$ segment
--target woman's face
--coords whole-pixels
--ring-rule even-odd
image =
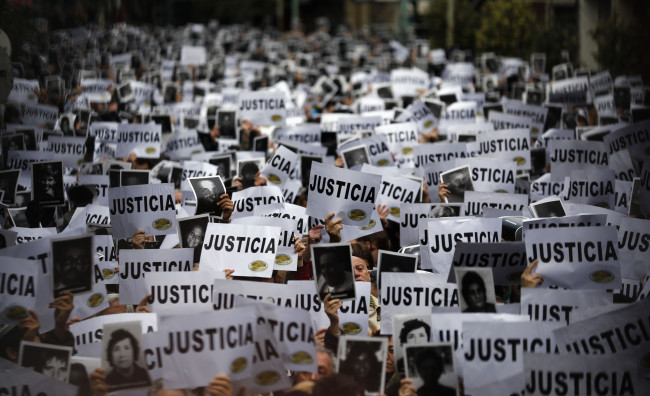
[[[413,330],[407,334],[406,341],[407,344],[423,344],[428,342],[428,336],[425,328],[421,327],[418,328]]]
[[[42,374],[56,379],[67,383],[67,377],[66,362],[56,357],[52,357],[45,361],[45,364],[43,368]]]
[[[114,367],[121,369],[129,369],[133,364],[133,351],[131,342],[128,338],[117,342],[113,347],[111,351],[112,355],[112,360]]]

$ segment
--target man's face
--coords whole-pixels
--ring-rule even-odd
[[[89,263],[89,259],[84,248],[76,247],[69,247],[64,255],[62,262],[62,278],[67,282],[73,281],[87,270]]]
[[[206,200],[213,201],[217,199],[216,192],[216,186],[210,181],[205,180],[207,181],[201,181],[199,184],[199,193],[203,198],[204,196]]]
[[[195,225],[189,232],[186,237],[186,243],[189,248],[194,248],[200,245],[202,242],[204,234],[202,229],[199,225]]]
[[[331,358],[327,353],[323,352],[317,351],[317,357],[318,373],[312,373],[311,378],[310,378],[313,382],[323,377],[333,374],[333,371],[331,370],[332,364]]]
[[[334,255],[328,254],[330,255],[324,255],[321,259],[322,276],[324,276],[326,280],[329,285],[335,287],[341,285],[345,280],[345,273],[341,267],[338,263],[338,258]]]
[[[366,265],[366,261],[358,257],[352,257],[355,277],[355,281],[364,282],[370,282],[370,273]]]
[[[54,186],[56,183],[54,176],[48,175],[44,175],[40,180],[40,184],[42,189],[46,190],[50,190],[54,188]]]
[[[428,342],[428,335],[425,328],[424,327],[420,327],[413,330],[407,334],[406,340],[406,344],[423,344]]]
[[[486,296],[485,291],[478,283],[473,283],[469,285],[467,293],[467,302],[470,307],[474,309],[482,309],[485,304],[486,300]]]
[[[67,366],[66,362],[56,357],[50,357],[45,363],[42,374],[61,381],[67,382]]]

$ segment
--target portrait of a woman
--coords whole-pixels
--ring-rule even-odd
[[[138,365],[140,353],[140,347],[136,338],[129,332],[122,329],[118,329],[111,334],[106,353],[107,360],[111,368],[106,376],[106,382],[109,386],[110,391],[127,388],[135,388],[149,386],[151,382],[149,375],[146,369]]]

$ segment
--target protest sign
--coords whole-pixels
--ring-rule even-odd
[[[650,120],[645,120],[627,126],[610,133],[603,138],[603,142],[609,153],[610,154],[627,149],[633,160],[638,162],[643,160],[646,155],[647,151],[650,146]]]
[[[93,186],[97,194],[97,204],[108,207],[108,196],[109,180],[109,176],[105,175],[79,175],[79,185],[88,185]],[[96,221],[92,221],[90,222],[97,223]]]
[[[541,323],[537,322],[511,323],[484,321],[480,322],[464,322],[462,327],[464,356],[463,373],[464,383],[467,388],[475,389],[494,381],[504,379],[515,373],[524,370],[524,352],[553,354],[557,349],[553,334],[553,330],[563,327],[564,323]]]
[[[475,243],[459,242],[456,246],[454,253],[452,264],[454,268],[458,267],[473,268],[492,268],[494,284],[499,285],[513,285],[521,283],[521,274],[528,265],[524,242]],[[449,275],[448,282],[454,283],[456,280],[454,271],[449,271]]]
[[[289,179],[293,177],[298,163],[298,155],[286,147],[280,146],[274,154],[260,171],[260,175],[266,178],[269,183],[282,187]]]
[[[381,117],[377,116],[356,116],[346,115],[338,118],[336,121],[336,128],[335,130],[339,136],[348,136],[353,135],[359,132],[372,131],[378,126],[382,125]]]
[[[0,268],[0,322],[4,324],[18,324],[21,320],[29,317],[29,310],[36,306],[36,299],[38,287],[38,278],[40,274],[40,270],[37,262],[33,260],[7,257],[3,257],[3,264]]]
[[[277,91],[244,91],[239,93],[238,102],[238,120],[249,120],[253,125],[269,126],[280,126],[285,125],[288,105],[285,101],[289,100],[283,92]]]
[[[180,313],[199,312],[214,310],[211,303],[213,283],[214,279],[225,279],[224,273],[215,273],[210,276],[206,276],[206,272],[190,271],[182,271],[180,272],[151,272],[144,278],[144,282],[147,293],[152,295],[148,301],[154,311],[163,314],[171,315]]]
[[[205,46],[195,46],[183,45],[181,49],[181,54],[180,61],[181,65],[192,65],[197,66],[205,64],[207,60],[207,54]]]
[[[518,128],[516,129],[508,129],[485,134],[481,134],[477,136],[477,155],[484,157],[495,158],[517,162],[517,170],[531,170],[530,149],[530,129],[524,128]]]
[[[63,164],[67,167],[77,167],[79,163],[83,158],[86,153],[86,138],[81,137],[51,136],[47,141],[43,151],[51,153],[53,154],[55,159],[63,161]]]
[[[30,242],[39,239],[47,237],[56,235],[56,229],[53,227],[39,228],[13,227],[11,228],[13,232],[17,233],[16,238],[16,244],[18,245]]]
[[[424,93],[428,89],[429,83],[429,77],[427,73],[419,69],[415,68],[406,69],[403,68],[399,69],[393,69],[390,73],[390,77],[391,87],[394,97],[411,96],[418,96]]]
[[[418,234],[418,228],[419,224],[423,219],[428,217],[428,214],[431,208],[431,204],[419,204],[404,204],[400,205],[400,246],[405,246],[419,243]]]
[[[388,218],[393,221],[399,221],[400,217],[400,206],[403,204],[412,204],[418,202],[421,188],[420,183],[403,176],[384,174],[381,179],[381,185],[378,196],[376,201],[377,205],[385,205],[389,208]]]
[[[165,143],[165,153],[170,158],[175,160],[180,159],[186,159],[191,157],[192,155],[204,152],[205,150],[202,144],[197,131],[189,131],[175,134]]]
[[[613,303],[611,294],[603,290],[565,290],[530,288],[522,288],[521,297],[521,311],[522,315],[528,315],[532,321],[563,322],[568,325],[573,322],[574,311],[584,308],[609,305]]]
[[[572,170],[570,174],[570,181],[568,191],[568,197],[567,201],[575,203],[587,204],[602,207],[608,209],[614,209],[615,203],[615,179],[614,170],[610,169],[592,169],[585,170]]]
[[[89,234],[73,236],[61,238],[51,239],[51,256],[53,273],[52,277],[53,287],[53,298],[57,298],[65,291],[69,291],[76,294],[80,294],[92,290],[93,267],[95,252],[93,236]]]
[[[584,105],[591,102],[591,91],[589,83],[589,79],[586,75],[581,77],[575,77],[551,82],[548,91],[547,98],[549,103],[556,103],[578,105]]]
[[[7,164],[6,169],[20,170],[20,175],[17,183],[28,188],[31,184],[31,165],[35,162],[54,160],[54,154],[49,152],[39,151],[17,150],[8,151],[6,160]]]
[[[22,118],[23,124],[41,126],[43,127],[48,126],[51,128],[55,125],[58,117],[59,110],[57,106],[28,102],[24,102],[22,105]]]
[[[530,130],[532,135],[532,129],[533,123],[529,117],[522,116],[494,111],[490,111],[489,114],[488,121],[493,125],[495,130],[514,129],[521,129],[521,128]],[[543,123],[541,127],[543,128]]]
[[[547,150],[551,167],[551,173],[553,178],[558,180],[566,176],[570,175],[571,170],[576,170],[587,169],[591,167],[608,167],[609,161],[605,144],[601,142],[589,141],[581,141],[573,140],[569,141],[559,140],[549,140]]]
[[[469,165],[471,170],[472,182],[475,191],[479,191],[503,193],[514,193],[517,170],[517,163],[513,161],[504,163],[503,161],[487,158],[466,158],[455,160],[455,166]]]
[[[117,323],[133,321],[140,321],[142,324],[141,328],[143,333],[157,332],[158,326],[158,319],[156,313],[120,313],[122,314],[103,315],[87,319],[70,325],[70,331],[73,335],[75,348],[92,343],[98,343],[102,341],[104,325],[110,323]]]
[[[618,247],[620,255],[621,271],[621,278],[640,279],[650,270],[650,221],[642,219],[637,219],[629,217],[624,217],[621,222],[618,232]]]
[[[541,106],[526,104],[516,100],[505,100],[503,103],[505,113],[513,115],[526,117],[530,119],[532,123],[531,126],[531,135],[536,137],[540,135],[544,130],[548,108]]]
[[[446,278],[439,274],[419,273],[387,273],[383,275],[380,293],[381,297],[381,334],[393,334],[392,323],[392,315],[407,313],[429,313],[432,307],[458,307],[458,295],[455,285],[446,283]]]
[[[163,375],[165,388],[170,389],[192,388],[206,385],[215,377],[215,372],[227,374],[234,381],[248,376],[254,352],[256,334],[256,312],[253,306],[239,307],[236,312],[203,312],[196,314],[165,316],[159,320],[158,332],[164,334],[165,343],[156,346],[154,354],[158,359]]]
[[[220,271],[226,269],[235,269],[235,276],[249,276],[267,278],[271,276],[279,242],[281,227],[259,226],[232,224],[220,224],[210,223],[207,228],[202,249],[199,271]]]
[[[342,224],[360,226],[367,226],[370,221],[370,215],[374,207],[380,188],[381,176],[367,174],[350,170],[338,168],[318,163],[313,163],[308,189],[310,198],[307,205],[306,214],[321,219],[325,219],[329,213],[335,212],[335,217],[342,217]]]
[[[337,372],[345,374],[349,376],[366,392],[372,394],[381,394],[384,392],[386,359],[388,347],[388,339],[384,338],[372,338],[368,337],[360,338],[352,338],[342,337],[340,341],[337,356]]]
[[[467,143],[446,143],[438,143],[415,146],[413,149],[414,153],[414,165],[421,168],[428,166],[431,164],[448,162],[460,158],[462,159],[475,156],[467,152]]]
[[[275,133],[275,139],[277,142],[288,141],[293,143],[314,144],[320,144],[321,140],[321,131],[318,124],[301,124],[289,127],[279,128]]]
[[[163,272],[192,271],[193,267],[193,257],[194,251],[190,248],[181,248],[179,249],[158,249],[154,250],[146,249],[127,249],[121,250],[119,259],[120,269],[118,279],[119,277],[120,302],[123,304],[138,304],[148,293],[144,280],[146,273],[153,272]]]
[[[500,241],[502,228],[502,220],[498,218],[470,218],[454,219],[436,218],[438,219],[428,219],[426,240],[420,242],[422,243],[428,251],[430,261],[428,263],[422,262],[422,268],[431,268],[442,275],[446,281],[452,264],[455,246],[459,242],[478,242],[482,243],[489,242],[495,243]]]
[[[162,132],[161,125],[153,123],[147,124],[118,124],[117,146],[115,156],[119,158],[128,158],[131,153],[135,153],[138,158],[159,158],[161,153],[162,140],[161,136]]]
[[[526,233],[530,230],[538,229],[555,228],[580,227],[590,227],[603,226],[607,225],[607,216],[603,214],[582,214],[584,215],[579,215],[533,219],[523,219],[523,238],[525,241]]]
[[[108,191],[110,214],[113,236],[117,238],[130,238],[139,230],[144,230],[145,235],[164,235],[176,233],[176,219],[174,193],[174,186],[170,183],[162,183],[160,184],[137,185],[131,186],[110,188]]]
[[[264,225],[265,226],[277,226],[281,227],[281,231],[274,264],[274,269],[278,270],[291,271],[297,270],[298,259],[298,255],[294,250],[295,237],[302,234],[296,235],[297,221],[287,218],[278,218],[268,217],[250,216],[244,218],[234,219],[230,224]]]
[[[477,104],[473,101],[469,101],[465,102],[456,102],[446,107],[441,119],[440,124],[443,128],[451,124],[471,124],[476,123]]]
[[[232,198],[234,209],[231,218],[235,219],[236,218],[248,216],[253,214],[256,208],[285,202],[281,189],[276,186],[256,186],[232,193]]]
[[[535,353],[530,354],[526,353],[523,358],[526,384],[525,389],[526,395],[538,396],[556,394],[585,394],[603,396],[643,394],[647,387],[637,375],[637,366],[634,361],[622,357],[612,364],[611,357],[601,356],[578,356]]]
[[[36,371],[32,368],[27,368],[19,366],[9,360],[3,359],[0,363],[0,392],[7,395],[28,395],[57,396],[73,396],[78,394],[78,387],[55,378],[48,376]]]
[[[536,273],[542,275],[544,279],[552,284],[572,289],[612,289],[620,287],[620,270],[618,246],[618,236],[615,227],[581,227],[579,234],[570,228],[556,229],[539,229],[526,231],[525,241],[529,263],[538,258]]]
[[[516,194],[492,192],[469,191],[465,191],[462,215],[467,216],[474,216],[482,214],[484,208],[488,207],[505,210],[511,210],[519,212],[528,206],[528,196],[525,194]]]

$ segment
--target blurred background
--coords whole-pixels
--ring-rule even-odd
[[[273,27],[283,31],[299,29],[307,33],[315,31],[324,17],[331,33],[367,31],[393,37],[403,42],[415,36],[429,41],[431,48],[471,50],[474,54],[491,51],[501,55],[527,58],[533,52],[546,52],[548,65],[561,64],[560,51],[568,51],[571,59],[589,69],[608,69],[614,75],[641,74],[647,82],[650,77],[650,58],[644,24],[650,20],[650,2],[646,0],[282,0],[2,0],[0,8],[0,26],[10,37],[14,48],[20,51],[21,42],[36,31],[35,20],[46,19],[49,31],[91,25],[105,26],[120,22],[137,25],[176,26],[192,23],[206,23],[210,20],[217,20],[222,24],[248,23],[260,27]]]

